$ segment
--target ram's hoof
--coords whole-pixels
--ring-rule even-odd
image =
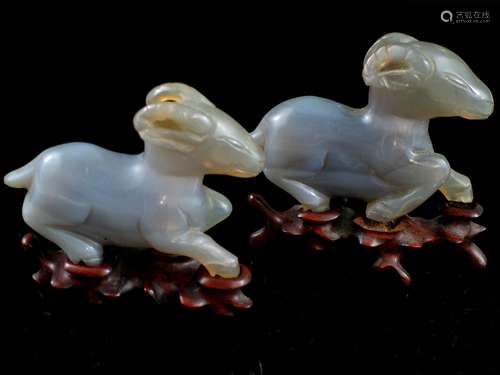
[[[227,290],[240,288],[248,284],[251,280],[251,272],[247,266],[240,264],[240,272],[238,276],[234,278],[223,278],[219,276],[211,276],[207,270],[203,267],[199,268],[198,282],[205,287],[215,289]]]

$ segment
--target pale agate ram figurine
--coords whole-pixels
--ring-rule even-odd
[[[428,132],[428,124],[431,117],[460,116],[467,119],[485,119],[493,112],[493,99],[490,90],[472,71],[461,58],[446,48],[399,33],[390,33],[377,40],[365,56],[362,76],[369,89],[369,99],[367,107],[355,109],[327,99],[311,96],[299,97],[283,102],[267,113],[251,136],[265,148],[266,164],[264,172],[268,179],[289,193],[305,207],[314,211],[328,210],[330,198],[334,196],[358,198],[367,202],[366,217],[381,222],[391,221],[408,213],[420,205],[439,189],[448,200],[467,203],[474,199],[470,179],[453,170],[444,156],[435,152]]]
[[[136,248],[153,248],[160,252],[194,258],[206,267],[210,274],[228,278],[238,276],[240,269],[237,257],[219,245],[203,232],[226,218],[233,208],[227,198],[203,185],[204,174],[221,174],[242,177],[256,176],[263,170],[264,154],[243,127],[194,89],[178,82],[155,87],[147,96],[146,105],[134,117],[134,126],[145,143],[144,153],[133,155],[117,153],[87,143],[69,143],[47,149],[26,165],[6,175],[4,181],[8,186],[28,189],[22,211],[25,222],[37,232],[60,247],[75,264],[81,261],[88,265],[99,265],[103,258],[103,246],[108,244]]]

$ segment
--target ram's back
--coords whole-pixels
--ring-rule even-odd
[[[351,108],[331,100],[312,96],[304,96],[285,101],[274,108],[265,116],[255,132],[262,132],[266,155],[267,167],[317,169],[324,162],[325,154],[340,147],[348,149],[354,147],[359,138],[361,122],[361,110]]]
[[[101,196],[109,198],[114,195],[127,193],[136,188],[140,181],[139,176],[134,174],[134,166],[139,156],[122,154],[107,150],[95,145],[84,143],[67,143],[50,148],[41,153],[36,159],[32,190],[37,188],[87,200],[91,198],[97,199]]]

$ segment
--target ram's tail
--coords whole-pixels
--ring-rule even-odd
[[[31,185],[35,169],[35,159],[30,162],[24,166],[11,172],[4,176],[4,182],[7,186],[15,188],[29,188]]]

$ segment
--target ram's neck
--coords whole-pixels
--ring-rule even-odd
[[[145,150],[143,155],[145,165],[158,176],[171,176],[179,177],[186,181],[186,183],[201,184],[204,176],[205,172],[197,161],[193,160],[192,156],[188,154],[184,154],[176,151],[171,150],[146,142],[145,145]]]
[[[364,108],[364,114],[366,122],[372,126],[385,129],[390,134],[398,134],[412,142],[422,143],[424,145],[430,142],[428,130],[429,120],[409,117],[402,114],[401,107],[412,103],[405,103],[400,101],[396,95],[387,95],[385,90],[370,88],[368,105]]]

